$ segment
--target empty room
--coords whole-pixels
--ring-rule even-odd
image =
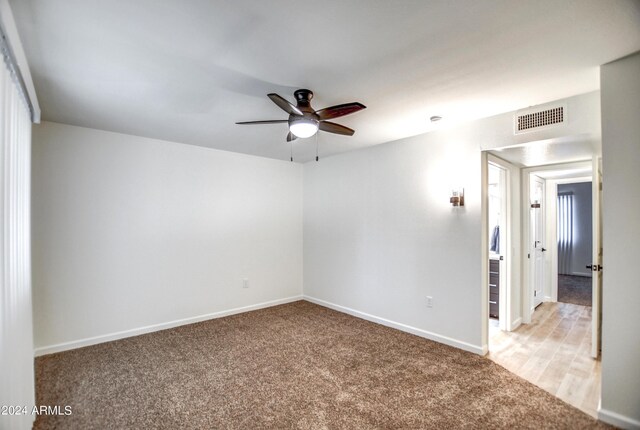
[[[640,0],[404,0],[394,1],[190,0],[184,1],[0,0],[0,239],[0,429],[306,429],[609,428],[640,429],[640,282],[632,272],[640,255]]]

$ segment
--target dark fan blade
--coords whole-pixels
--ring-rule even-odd
[[[319,122],[319,128],[320,130],[332,133],[351,136],[356,132],[354,130],[344,126],[335,123],[324,121]]]
[[[332,119],[343,116],[351,114],[366,108],[367,107],[357,102],[353,102],[329,107],[319,110],[315,112],[318,116],[321,121],[323,120]]]
[[[295,135],[290,132],[289,132],[287,136],[287,142],[290,142],[298,138]]]
[[[286,112],[290,114],[303,115],[303,113],[295,106],[277,94],[271,93],[267,95],[273,102]]]
[[[236,122],[236,124],[246,125],[247,124],[269,124],[286,123],[289,121],[287,120],[265,120],[263,121],[254,121],[240,122]]]

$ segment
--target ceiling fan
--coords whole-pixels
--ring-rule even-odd
[[[236,122],[236,124],[246,125],[247,124],[267,124],[288,123],[289,127],[289,132],[286,139],[288,143],[298,138],[307,138],[313,136],[319,130],[337,134],[352,136],[356,132],[352,129],[328,120],[348,115],[359,111],[366,108],[363,104],[356,102],[342,104],[329,107],[316,111],[311,107],[310,102],[313,97],[313,92],[307,89],[298,89],[293,93],[298,104],[294,105],[279,95],[274,93],[268,94],[268,96],[276,105],[289,114],[289,118],[281,120],[270,120],[258,121]]]

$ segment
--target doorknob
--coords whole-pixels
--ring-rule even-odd
[[[586,268],[592,270],[593,269],[593,265],[586,265]]]
[[[597,264],[592,264],[594,265],[587,265],[586,268],[589,269],[590,269],[595,272],[600,271],[602,270],[602,266]]]

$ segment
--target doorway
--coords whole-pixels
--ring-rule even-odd
[[[565,203],[558,195],[558,185],[585,182],[587,190],[600,189],[595,184],[590,188],[591,181],[596,182],[593,162],[575,162],[522,168],[521,173],[522,184],[520,205],[523,224],[521,229],[522,241],[522,275],[521,296],[523,318],[528,324],[513,331],[490,331],[489,348],[489,358],[554,395],[595,416],[597,411],[600,385],[600,361],[589,359],[592,345],[599,345],[599,341],[594,342],[593,338],[598,336],[599,330],[592,330],[593,326],[599,324],[595,310],[592,318],[592,307],[557,302],[557,282],[559,266],[566,260],[560,259],[562,227],[557,225],[560,221],[558,205]],[[591,209],[595,211],[598,207],[594,196]],[[586,266],[600,260],[595,258],[584,265],[586,273]],[[560,192],[567,191],[560,187]],[[488,191],[487,200],[491,197]],[[599,306],[593,305],[594,310]]]
[[[489,256],[488,260],[489,276],[489,318],[490,330],[497,328],[506,331],[506,309],[507,261],[505,260],[507,247],[507,184],[506,180],[507,172],[505,168],[493,162],[488,163],[488,227],[489,236],[487,241],[489,245]]]
[[[591,162],[581,162],[550,166],[542,166],[535,169],[527,169],[527,174],[534,173],[546,180],[547,190],[547,226],[546,243],[555,245],[549,247],[546,264],[549,273],[545,282],[545,301],[586,307],[591,323],[591,357],[598,358],[601,350],[602,288],[602,232],[601,227],[602,187],[601,158],[595,157]],[[571,282],[569,294],[579,292],[581,302],[577,303],[563,295],[561,281]],[[579,252],[576,244],[578,240],[585,243]],[[581,217],[581,226],[576,218]]]
[[[570,303],[583,306],[592,307],[592,275],[591,266],[593,244],[592,237],[593,222],[592,217],[592,181],[581,181],[579,182],[556,183],[556,188],[557,262],[557,301],[563,303]]]
[[[500,333],[507,333],[517,329],[522,322],[520,307],[521,303],[521,216],[520,191],[521,181],[520,168],[488,152],[483,152],[483,242],[482,262],[484,274],[482,302],[483,310],[483,338],[486,351],[500,348]]]

